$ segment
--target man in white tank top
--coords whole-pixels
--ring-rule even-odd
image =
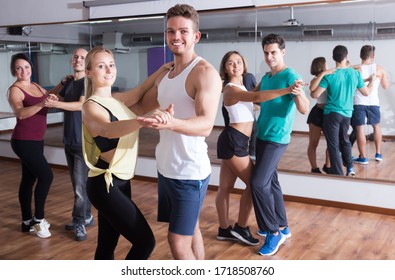
[[[380,109],[378,93],[378,89],[380,85],[386,90],[389,86],[389,81],[385,69],[381,66],[374,63],[374,57],[375,47],[371,45],[365,45],[361,48],[360,57],[362,61],[360,65],[360,70],[362,77],[366,81],[374,74],[376,78],[372,87],[371,92],[368,96],[362,95],[360,91],[356,90],[354,97],[354,109],[351,121],[353,131],[350,137],[350,141],[354,142],[356,139],[359,152],[359,156],[353,160],[358,164],[368,164],[368,160],[366,152],[365,124],[369,124],[373,126],[373,136],[376,149],[375,158],[376,161],[382,161],[381,147],[382,139],[382,135],[380,123]]]
[[[215,120],[222,88],[220,76],[213,66],[196,54],[194,48],[200,39],[199,24],[199,16],[194,8],[185,4],[178,4],[168,10],[167,15],[166,42],[174,57],[174,68],[160,76],[153,87],[144,97],[142,101],[145,104],[152,104],[151,108],[168,108],[162,113],[172,115],[172,120],[167,123],[150,123],[141,117],[142,126],[160,130],[160,140],[156,150],[156,155],[158,174],[158,221],[169,222],[168,240],[174,259],[204,259],[204,246],[198,220],[201,208],[206,192],[211,172],[211,166],[207,151],[206,137],[211,133]]]

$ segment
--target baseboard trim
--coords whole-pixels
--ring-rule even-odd
[[[307,204],[318,205],[328,207],[338,208],[358,211],[395,216],[395,209],[392,209],[363,205],[341,202],[326,200],[310,198],[295,196],[288,195],[284,195],[284,200],[287,201]],[[157,182],[157,178],[148,177],[142,176],[136,176],[132,179],[136,180],[152,182]],[[242,194],[244,190],[236,188],[231,192],[237,194]],[[217,186],[209,185],[208,189],[211,191],[215,191],[219,188]]]

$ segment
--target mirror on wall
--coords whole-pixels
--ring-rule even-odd
[[[372,131],[371,126],[366,126],[368,165],[354,165],[358,178],[374,179],[395,181],[390,171],[395,135],[394,110],[395,101],[393,77],[395,56],[391,49],[395,40],[395,20],[390,12],[395,8],[393,1],[367,1],[306,5],[223,10],[217,11],[205,11],[200,13],[200,26],[202,38],[196,47],[196,52],[219,69],[220,60],[227,51],[236,50],[245,56],[248,64],[248,70],[256,76],[257,82],[269,70],[263,59],[263,55],[260,43],[263,36],[269,33],[279,33],[286,38],[286,64],[298,71],[306,82],[311,81],[310,66],[311,62],[315,57],[324,56],[328,63],[329,68],[335,65],[331,56],[333,48],[339,44],[348,47],[350,64],[360,64],[359,54],[361,46],[373,44],[376,48],[375,61],[386,69],[390,83],[387,89],[379,88],[379,94],[381,114],[381,125],[383,137],[382,146],[383,162],[374,161],[375,145],[370,139]],[[103,45],[113,50],[116,55],[118,77],[115,86],[121,91],[136,86],[144,80],[154,66],[168,61],[171,57],[166,48],[164,40],[165,18],[158,16],[108,19],[101,21],[67,24],[34,25],[29,35],[10,35],[7,27],[0,28],[0,60],[3,69],[2,73],[9,73],[9,59],[14,52],[30,52],[35,60],[38,81],[42,86],[50,87],[57,84],[64,75],[71,72],[70,57],[73,50],[78,46],[91,47],[97,45]],[[309,129],[306,123],[307,115],[297,113],[290,146],[280,162],[279,169],[294,172],[311,174],[307,154]],[[317,160],[320,167],[324,164],[325,139],[322,135],[317,151]],[[5,93],[8,87],[13,81],[13,77],[8,74],[1,78],[1,91]],[[3,93],[0,105],[0,112],[11,112]],[[223,118],[219,109],[215,126],[223,126]],[[354,143],[353,156],[358,156],[358,150]],[[317,102],[310,97],[310,108]],[[306,87],[306,95],[311,94]]]

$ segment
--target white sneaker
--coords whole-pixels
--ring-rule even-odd
[[[39,222],[35,224],[33,224],[33,228],[38,237],[43,238],[47,238],[51,236],[51,234],[49,230],[50,224],[44,219]]]

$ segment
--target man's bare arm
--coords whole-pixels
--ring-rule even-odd
[[[210,64],[205,61],[202,61],[193,69],[188,78],[185,86],[189,95],[195,100],[195,112],[196,116],[186,119],[173,118],[171,122],[166,124],[157,123],[153,124],[148,122],[144,124],[144,126],[157,129],[168,129],[181,134],[192,136],[208,136],[212,131],[217,113],[219,101],[221,93],[222,85],[220,77],[217,71]],[[175,107],[173,111],[177,112],[177,107]],[[169,105],[164,104],[166,108]]]

